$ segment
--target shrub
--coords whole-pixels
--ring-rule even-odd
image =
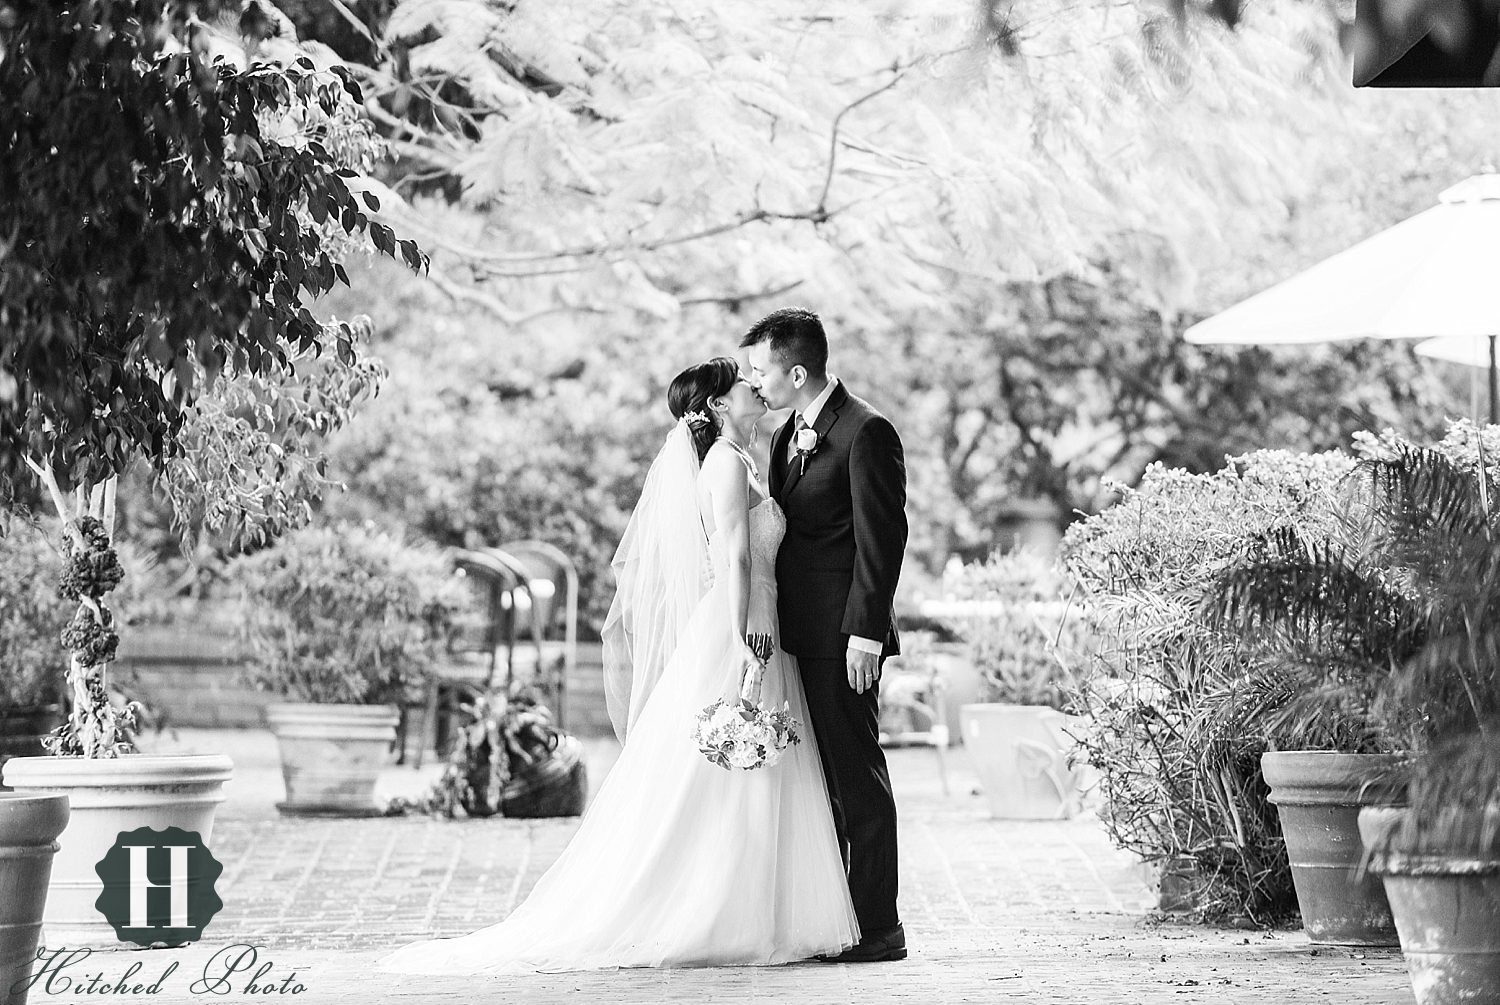
[[[1500,629],[1500,552],[1493,539],[1500,512],[1493,460],[1497,430],[1478,431],[1456,423],[1436,450],[1390,435],[1360,440],[1361,460],[1345,534],[1308,540],[1281,531],[1259,541],[1222,578],[1205,609],[1261,651],[1287,665],[1299,688],[1281,718],[1297,722],[1355,704],[1374,736],[1407,753],[1411,768],[1410,815],[1405,841],[1457,848],[1462,857],[1484,857],[1500,847]]]
[[[1069,706],[1071,692],[1077,688],[1076,673],[1087,664],[1083,654],[1089,649],[1087,625],[1079,609],[1071,609],[1064,595],[1064,579],[1056,563],[1038,553],[1025,549],[1007,554],[995,554],[984,562],[965,565],[944,584],[952,598],[945,619],[962,640],[965,654],[982,676],[984,701],[1047,706],[1061,710]]]
[[[1069,528],[1063,543],[1064,563],[1096,619],[1101,634],[1095,658],[1097,672],[1084,680],[1077,702],[1091,722],[1081,739],[1086,756],[1098,772],[1104,799],[1100,813],[1114,842],[1152,862],[1191,857],[1207,881],[1198,907],[1205,920],[1236,914],[1266,921],[1295,910],[1295,897],[1279,825],[1258,765],[1271,737],[1248,719],[1247,693],[1277,669],[1250,658],[1236,636],[1212,628],[1200,610],[1205,596],[1222,571],[1231,566],[1252,538],[1285,527],[1314,538],[1338,531],[1340,485],[1355,463],[1341,452],[1306,454],[1266,450],[1232,458],[1221,471],[1201,475],[1154,466],[1113,506]],[[1297,737],[1282,736],[1283,745],[1296,746]]]
[[[354,525],[308,528],[281,540],[275,547],[235,561],[228,574],[242,589],[241,635],[247,646],[247,676],[253,685],[299,702],[381,704],[398,700],[406,686],[428,672],[443,653],[465,603],[465,595],[442,554],[435,548],[404,543],[394,536]]]
[[[41,527],[14,519],[0,541],[0,708],[16,708],[58,701],[68,660],[59,639],[75,608],[58,593],[58,579],[62,558]]]

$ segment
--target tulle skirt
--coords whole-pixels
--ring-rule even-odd
[[[859,934],[831,816],[824,778],[796,663],[778,651],[766,673],[761,700],[779,707],[784,700],[802,725],[799,742],[773,767],[747,770],[717,768],[701,755],[691,737],[697,712],[716,700],[737,696],[743,668],[728,619],[723,577],[703,600],[568,847],[505,921],[462,937],[412,943],[380,961],[381,970],[414,973],[509,973],[627,967],[774,965],[841,951],[857,942]]]

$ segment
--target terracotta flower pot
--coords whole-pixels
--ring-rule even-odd
[[[7,1005],[26,1005],[30,989],[12,990],[31,974],[38,945],[54,856],[59,846],[56,840],[69,820],[68,797],[60,794],[0,793],[0,1003]]]
[[[1395,854],[1375,854],[1371,868],[1384,880],[1417,1005],[1497,1005],[1500,1001],[1500,856],[1424,849],[1419,853],[1405,853],[1397,846]],[[1367,845],[1378,850],[1385,846],[1385,837],[1401,824],[1406,811],[1400,808],[1372,807],[1359,811],[1359,828]]]
[[[233,762],[224,755],[130,755],[117,758],[16,757],[4,766],[4,778],[17,792],[67,794],[72,814],[60,838],[44,920],[44,941],[48,946],[141,948],[134,943],[122,942],[95,905],[104,887],[95,867],[123,832],[143,827],[161,830],[171,826],[199,834],[209,849],[216,807],[224,798],[223,787],[232,775]]]
[[[1080,810],[1081,796],[1077,772],[1067,763],[1073,740],[1063,731],[1070,717],[1049,707],[992,703],[962,705],[960,719],[964,745],[978,772],[993,817],[1001,819],[1068,819]]]
[[[379,774],[389,760],[399,714],[393,706],[285,703],[268,706],[266,712],[269,727],[278,740],[287,799],[277,808],[289,815],[373,816],[384,812],[375,802],[374,790]]]
[[[1401,763],[1399,756],[1296,751],[1263,753],[1261,770],[1272,791],[1269,799],[1277,806],[1305,931],[1313,943],[1394,947],[1398,942],[1385,892],[1377,876],[1359,873],[1363,850],[1357,822],[1360,807],[1392,800],[1366,785]]]

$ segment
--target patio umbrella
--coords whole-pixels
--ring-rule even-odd
[[[1479,397],[1477,371],[1494,371],[1496,347],[1496,337],[1441,336],[1427,339],[1417,344],[1414,351],[1419,355],[1464,365],[1470,368],[1470,412],[1477,418],[1479,414]]]
[[[1500,190],[1500,174],[1480,174],[1457,184],[1440,193],[1439,204],[1395,225],[1186,330],[1187,340],[1199,344],[1301,344],[1357,338],[1427,338],[1444,336],[1482,340],[1488,357],[1491,423],[1500,422],[1500,387],[1492,345],[1500,330]]]

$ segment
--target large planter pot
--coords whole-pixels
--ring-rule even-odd
[[[17,707],[0,707],[0,768],[10,758],[18,756],[38,756],[45,753],[42,742],[47,735],[64,721],[63,709],[57,703]],[[0,782],[0,791],[7,791],[9,787]]]
[[[1399,944],[1387,899],[1379,878],[1360,869],[1363,848],[1357,822],[1360,807],[1392,801],[1388,791],[1373,789],[1369,783],[1388,774],[1401,761],[1398,756],[1294,751],[1262,754],[1262,773],[1271,790],[1270,801],[1277,806],[1305,931],[1312,942],[1343,945],[1392,946]]]
[[[374,790],[379,774],[389,760],[399,715],[396,707],[386,706],[287,703],[267,706],[267,722],[279,745],[287,800],[277,808],[289,815],[375,816],[384,811],[375,804]]]
[[[1500,857],[1457,854],[1401,854],[1399,848],[1396,854],[1374,854],[1371,867],[1383,880],[1418,1005],[1495,1005],[1500,1002]],[[1385,835],[1399,825],[1406,810],[1374,806],[1359,812],[1359,826],[1364,842],[1371,848],[1382,849]]]
[[[961,730],[955,727],[961,722],[961,710],[964,705],[979,702],[984,686],[984,675],[963,652],[963,646],[959,644],[936,644],[930,658],[937,667],[943,687],[937,698],[942,708],[943,722],[950,730],[949,746],[956,746],[962,742]]]
[[[25,1005],[30,989],[12,990],[31,974],[39,939],[54,855],[59,847],[56,840],[69,820],[68,796],[58,794],[0,793],[0,1002],[4,1005]]]
[[[977,771],[993,817],[1001,819],[1061,819],[1073,816],[1080,809],[1081,795],[1077,771],[1067,763],[1075,742],[1064,731],[1071,718],[1049,707],[990,703],[964,705],[960,709],[960,721],[965,747]]]
[[[44,919],[44,941],[48,946],[141,948],[133,943],[121,942],[95,905],[104,887],[95,868],[123,832],[145,827],[161,830],[171,827],[198,833],[210,851],[214,815],[233,770],[232,760],[222,755],[129,755],[117,758],[16,757],[5,765],[4,778],[17,792],[66,794],[70,802],[70,820],[60,837]]]

